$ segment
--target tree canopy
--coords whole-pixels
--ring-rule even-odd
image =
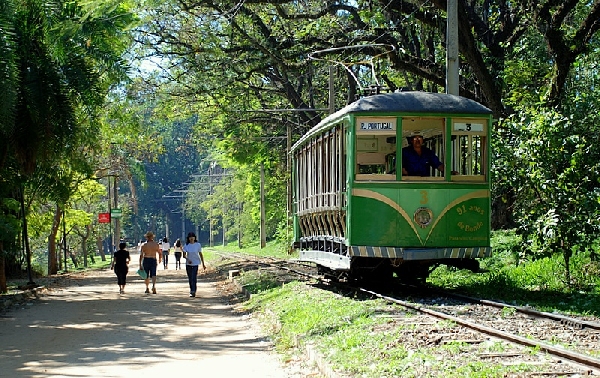
[[[133,15],[122,2],[97,2],[83,3],[54,0],[4,0],[1,5],[0,36],[2,55],[0,86],[3,92],[2,116],[0,120],[0,137],[4,142],[0,147],[0,174],[3,178],[7,197],[31,202],[34,195],[40,195],[63,208],[73,192],[76,171],[89,176],[93,171],[93,155],[98,137],[97,114],[111,84],[126,77],[122,53],[128,42],[126,30],[133,20]],[[49,267],[51,273],[55,273],[52,243],[49,243]],[[27,240],[27,226],[23,221],[23,237]],[[22,206],[21,216],[24,220],[27,208]],[[4,217],[11,210],[2,208]]]
[[[0,228],[9,229],[23,216],[15,203],[52,209],[54,222],[67,207],[91,213],[95,207],[81,198],[82,177],[113,184],[113,197],[119,190],[126,210],[122,225],[130,236],[139,235],[144,227],[166,227],[174,207],[162,197],[195,185],[203,185],[201,177],[210,166],[228,172],[232,177],[214,186],[209,194],[189,196],[185,209],[198,226],[206,227],[208,217],[220,217],[222,232],[234,237],[232,220],[238,212],[237,228],[254,237],[259,216],[259,167],[267,169],[268,198],[279,205],[286,201],[287,145],[317,123],[332,110],[352,102],[362,92],[407,89],[440,92],[446,91],[447,1],[302,1],[152,0],[124,1],[0,0],[0,137],[7,142],[0,146]],[[460,94],[488,106],[495,114],[494,175],[496,227],[518,227],[527,241],[535,240],[537,251],[572,249],[597,233],[598,206],[597,147],[598,68],[600,1],[564,0],[458,0],[460,71]],[[267,212],[269,235],[275,238],[288,224],[281,205]],[[11,230],[2,241],[15,245],[19,230]],[[82,223],[73,226],[83,238]],[[77,220],[87,216],[70,211]],[[114,189],[125,181],[128,188]],[[101,240],[100,232],[91,239]]]

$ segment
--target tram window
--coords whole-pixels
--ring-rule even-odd
[[[392,170],[392,166],[395,162],[396,144],[396,117],[357,117],[356,126],[355,161],[356,165],[355,172],[355,180],[396,180],[396,175]]]
[[[402,172],[403,180],[416,180],[439,179],[443,178],[444,164],[444,134],[445,118],[411,118],[403,118],[402,131],[403,138],[402,155]]]
[[[487,167],[486,156],[486,126],[485,121],[471,120],[456,120],[453,125],[452,148],[452,168],[458,172],[459,176],[453,176],[453,180],[468,181],[484,181]]]
[[[390,136],[378,136],[373,138],[357,138],[357,144],[356,163],[357,165],[356,174],[363,175],[382,175],[391,174],[392,166],[391,162],[395,160],[395,137],[393,143],[389,143]]]

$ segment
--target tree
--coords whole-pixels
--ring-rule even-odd
[[[556,252],[561,252],[565,261],[565,283],[571,284],[570,259],[575,249],[585,250],[600,231],[600,204],[597,199],[600,188],[600,142],[598,127],[579,120],[570,119],[556,112],[551,112],[543,110],[523,109],[519,116],[513,116],[500,124],[505,131],[504,135],[511,135],[511,154],[507,153],[504,157],[505,161],[499,164],[505,170],[503,179],[516,188],[515,206],[519,229],[523,237],[524,247],[534,258],[552,255]]]
[[[160,2],[149,8],[144,27],[138,30],[138,41],[146,47],[147,54],[159,60],[169,72],[160,79],[176,81],[181,84],[177,97],[187,92],[191,101],[204,100],[202,95],[217,97],[228,92],[223,88],[236,88],[226,97],[228,106],[241,102],[231,100],[242,92],[268,101],[272,106],[278,97],[294,108],[304,108],[316,105],[326,98],[326,66],[334,62],[362,68],[365,60],[383,53],[379,69],[387,85],[392,89],[404,87],[437,91],[445,86],[445,54],[437,46],[445,47],[447,1],[439,0],[428,3],[406,0],[390,2],[323,3],[319,2],[287,3],[265,1],[239,4],[227,3]],[[561,101],[565,82],[577,57],[589,52],[589,47],[600,26],[600,1],[589,2],[580,0],[558,1],[472,1],[460,0],[459,47],[461,55],[461,94],[488,105],[499,116],[506,113],[502,100],[507,88],[502,79],[506,62],[519,56],[521,44],[535,34],[542,40],[550,70],[547,82],[547,103],[555,105]],[[330,50],[322,64],[308,59],[309,54],[333,48],[359,44],[366,45],[362,50]],[[392,52],[373,43],[397,46]],[[314,114],[299,114],[303,121],[314,118]]]
[[[148,3],[148,18],[136,32],[137,40],[149,57],[163,69],[155,81],[178,102],[171,107],[182,114],[199,113],[198,134],[205,136],[204,145],[219,149],[234,162],[249,164],[270,160],[283,167],[283,153],[278,138],[285,134],[286,123],[291,117],[265,110],[294,109],[294,136],[299,135],[321,120],[327,110],[329,66],[336,65],[341,69],[333,76],[336,89],[336,107],[352,101],[356,92],[370,84],[384,85],[392,89],[405,88],[443,92],[445,83],[446,0],[427,2],[410,0],[367,2],[292,2],[268,1],[237,3],[223,2],[191,2],[185,1]],[[534,1],[477,0],[473,1],[459,0],[460,94],[488,105],[499,119],[509,117],[516,111],[528,114],[522,121],[538,123],[539,134],[556,119],[569,118],[583,107],[569,97],[582,99],[590,87],[574,89],[574,77],[590,66],[590,58],[597,49],[597,33],[600,26],[600,0]],[[527,204],[533,191],[513,193],[514,186],[508,175],[515,149],[522,141],[502,127],[497,151],[504,152],[494,164],[497,171],[495,214],[504,215],[493,223],[502,228],[510,225],[512,210]],[[537,183],[534,172],[529,172],[523,177]],[[377,72],[379,81],[372,78],[371,71]],[[585,118],[578,116],[574,122],[579,123]],[[275,148],[282,152],[270,154]],[[345,48],[358,45],[362,48]]]
[[[84,267],[87,267],[88,251],[88,239],[93,235],[94,229],[94,225],[97,225],[97,221],[94,221],[94,216],[99,212],[99,208],[103,207],[100,203],[100,201],[106,193],[106,188],[101,184],[95,180],[85,180],[80,182],[74,194],[70,200],[71,204],[70,209],[65,216],[69,224],[69,228],[81,238],[80,246]]]
[[[89,162],[97,127],[94,116],[103,100],[104,92],[111,81],[123,74],[120,56],[125,45],[123,30],[132,21],[131,13],[117,2],[112,4],[105,2],[89,3],[84,6],[75,2],[64,3],[59,0],[26,0],[17,2],[3,2],[1,6],[3,11],[0,21],[0,36],[3,58],[7,63],[2,80],[7,93],[7,102],[2,104],[3,117],[0,132],[4,142],[0,148],[0,171],[3,177],[12,178],[8,183],[18,192],[24,193],[28,180],[35,180],[39,177],[53,177],[45,174],[61,166],[79,170],[83,172],[89,168],[85,161]],[[65,204],[63,186],[46,185],[59,191],[53,194]],[[23,216],[23,234],[26,246],[28,241],[26,224]],[[26,217],[25,196],[21,194],[22,207]],[[50,273],[56,273],[52,265]]]

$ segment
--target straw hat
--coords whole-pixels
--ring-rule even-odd
[[[145,234],[145,237],[148,239],[153,239],[155,235],[154,234],[153,232],[149,231]]]
[[[411,132],[406,138],[409,144],[411,144],[414,137],[417,137],[424,138],[424,136],[422,132],[418,130],[415,130]]]

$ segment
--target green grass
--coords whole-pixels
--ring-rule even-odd
[[[110,268],[111,262],[111,257],[107,255],[105,261],[102,261],[99,256],[95,258],[95,262],[94,263],[88,262],[88,267],[86,268],[85,269],[81,263],[78,268],[72,268],[70,265],[69,270],[69,272],[75,271],[79,271],[94,270],[101,269]]]
[[[249,292],[254,293],[260,292],[266,290],[280,286],[279,280],[274,276],[268,272],[260,270],[255,270],[249,271],[242,272],[241,276],[238,278],[238,282],[246,288]]]
[[[533,306],[539,310],[551,312],[555,310],[562,312],[575,314],[600,316],[600,275],[585,273],[590,271],[585,266],[582,259],[574,258],[571,265],[572,273],[571,285],[566,284],[563,256],[554,256],[531,261],[521,261],[519,265],[511,264],[511,256],[503,255],[497,255],[491,259],[482,263],[483,272],[479,273],[473,273],[467,270],[458,270],[440,266],[429,276],[428,283],[441,288],[450,289],[463,294],[500,300],[511,304],[523,306]]]
[[[459,342],[441,345],[429,345],[425,342],[412,342],[418,325],[411,325],[383,316],[393,310],[407,311],[376,299],[346,297],[331,291],[317,290],[308,283],[290,282],[281,286],[273,276],[265,271],[256,270],[241,273],[240,282],[254,295],[245,304],[248,310],[254,312],[274,341],[277,349],[284,354],[298,353],[297,345],[312,344],[331,367],[339,371],[363,378],[398,377],[497,377],[526,375],[535,371],[544,371],[544,365],[507,364],[475,359],[476,355],[488,353],[503,353],[507,348],[505,344],[495,341],[474,344]],[[591,277],[577,272],[590,270],[589,262],[582,256],[575,256],[572,262],[572,282],[566,285],[562,256],[533,260],[527,260],[517,252],[514,235],[502,233],[496,236],[495,256],[482,262],[482,272],[478,273],[441,267],[435,270],[427,281],[431,285],[446,288],[465,294],[502,300],[512,304],[533,306],[543,311],[558,311],[577,314],[589,314],[600,316],[600,274]],[[219,251],[237,251],[261,256],[290,257],[285,249],[273,242],[262,249],[257,246],[243,250],[221,247],[210,249],[215,254],[209,255],[212,260]],[[513,310],[508,308],[501,313],[505,317],[513,316]],[[455,327],[452,322],[441,322],[439,327]],[[215,264],[231,262],[214,260]],[[530,350],[534,355],[540,351]]]
[[[563,258],[561,254],[535,260],[525,259],[519,252],[519,239],[512,231],[500,231],[494,233],[492,243],[494,252],[492,257],[481,261],[481,272],[477,273],[440,266],[429,276],[428,283],[434,286],[455,291],[466,295],[479,296],[504,301],[510,304],[532,306],[542,311],[557,311],[576,314],[600,316],[600,262],[590,262],[586,254],[575,254],[571,259],[571,281],[567,283]],[[215,247],[206,250],[217,252],[226,251],[242,252],[260,256],[270,256],[284,259],[298,257],[289,254],[284,246],[274,242],[261,249],[259,245],[252,246],[247,249],[238,249],[237,245]],[[268,276],[249,276],[247,284],[260,290],[273,286]]]
[[[480,354],[501,352],[506,346],[498,342],[469,343],[459,342],[438,345],[414,337],[426,337],[418,332],[419,323],[411,324],[384,315],[393,312],[402,314],[406,310],[396,305],[389,304],[380,299],[354,298],[342,296],[332,291],[317,290],[307,283],[292,282],[281,286],[262,290],[254,293],[249,301],[245,303],[246,308],[258,315],[264,328],[271,336],[279,352],[286,354],[298,352],[296,346],[311,344],[334,370],[362,378],[399,377],[500,377],[544,369],[543,365],[526,365],[506,366],[502,363],[482,362],[472,357]],[[453,322],[441,322],[436,325],[441,334],[456,326]],[[412,314],[405,313],[410,321]]]
[[[205,248],[203,250],[208,250],[218,252],[240,252],[257,256],[270,257],[274,257],[284,259],[294,258],[298,257],[298,253],[289,253],[287,247],[280,243],[274,242],[268,242],[264,248],[260,248],[260,244],[254,244],[240,248],[235,244],[230,244],[226,246],[217,246]]]

